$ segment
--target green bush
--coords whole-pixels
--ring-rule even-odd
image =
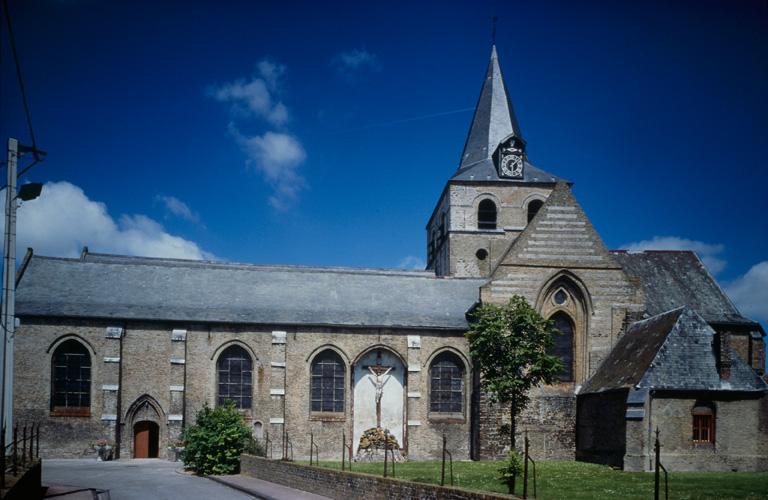
[[[240,464],[240,455],[243,450],[245,442],[250,436],[250,432],[243,422],[240,414],[232,401],[212,409],[206,405],[196,416],[196,424],[184,430],[183,437],[185,447],[180,455],[186,467],[193,469],[196,473],[201,475],[238,473]]]
[[[504,466],[498,469],[500,474],[499,477],[502,482],[508,486],[510,494],[514,494],[515,483],[516,477],[520,475],[523,469],[522,460],[516,451],[510,451],[507,461],[504,462]]]

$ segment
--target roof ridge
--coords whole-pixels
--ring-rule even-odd
[[[334,272],[342,274],[379,275],[401,276],[411,278],[420,278],[446,280],[478,280],[474,278],[436,276],[433,271],[390,268],[364,268],[337,266],[317,266],[293,264],[262,264],[205,260],[136,256],[100,253],[90,253],[83,259],[38,255],[34,255],[32,259],[41,260],[61,261],[74,263],[138,265],[172,267],[183,267],[198,268],[205,267],[212,268],[252,270],[271,270],[293,272]]]

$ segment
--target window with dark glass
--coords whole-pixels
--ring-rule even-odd
[[[313,359],[311,370],[311,411],[318,412],[344,412],[344,389],[345,371],[343,362],[339,355],[331,350],[326,350]]]
[[[561,358],[564,366],[563,370],[559,376],[561,381],[573,381],[573,332],[574,330],[573,323],[569,316],[562,312],[558,312],[550,318],[554,323],[555,327],[561,332],[561,335],[557,335],[554,341],[553,354]]]
[[[51,406],[53,410],[61,410],[77,408],[86,409],[90,407],[91,369],[91,363],[90,354],[83,344],[75,340],[67,340],[57,347],[52,357],[52,378],[53,382]]]
[[[218,394],[217,403],[221,405],[228,401],[234,402],[235,406],[240,409],[248,409],[252,407],[252,359],[246,350],[242,346],[234,345],[225,349],[219,357],[217,364],[218,378]]]
[[[463,364],[454,354],[444,353],[435,358],[430,368],[430,411],[440,413],[462,413],[464,398],[464,375]]]
[[[543,205],[543,201],[539,200],[533,200],[528,204],[527,217],[527,221],[530,223],[535,216]]]
[[[714,443],[714,408],[709,404],[705,404],[697,403],[692,412],[693,416],[693,442],[697,444],[707,444]]]
[[[497,225],[497,208],[494,202],[490,199],[486,199],[481,201],[478,207],[478,229],[496,229]]]

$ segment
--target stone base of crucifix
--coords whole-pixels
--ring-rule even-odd
[[[361,437],[356,456],[354,459],[357,462],[375,462],[384,461],[385,452],[388,453],[388,461],[394,458],[395,462],[403,462],[407,460],[403,455],[399,444],[394,436],[386,430],[379,427],[375,427],[365,431]]]

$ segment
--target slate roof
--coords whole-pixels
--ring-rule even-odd
[[[685,390],[690,391],[707,390],[730,391],[768,391],[766,384],[756,373],[735,351],[731,351],[731,373],[729,379],[721,379],[717,367],[717,359],[713,344],[715,332],[705,319],[690,307],[681,307],[632,324],[625,335],[620,339],[592,377],[585,384],[579,393],[594,393],[619,389]]]
[[[558,178],[526,162],[524,168],[524,177],[520,179],[500,178],[491,158],[501,142],[511,136],[523,139],[506,87],[499,63],[495,45],[493,47],[485,77],[458,169],[451,180],[474,181],[494,181],[518,183],[555,183]]]
[[[267,266],[88,254],[82,260],[33,256],[20,281],[15,302],[18,316],[44,316],[160,320],[194,322],[402,327],[463,330],[467,328],[465,314],[479,299],[479,288],[485,280],[453,278],[439,278],[428,272],[389,270],[287,266]]]
[[[711,323],[730,323],[751,325],[758,329],[760,325],[742,316],[708,271],[696,254],[690,251],[649,251],[634,253],[623,251],[612,251],[613,258],[620,263],[629,276],[639,276],[646,300],[646,313],[651,316],[682,306],[689,306],[694,309],[706,320]]]

